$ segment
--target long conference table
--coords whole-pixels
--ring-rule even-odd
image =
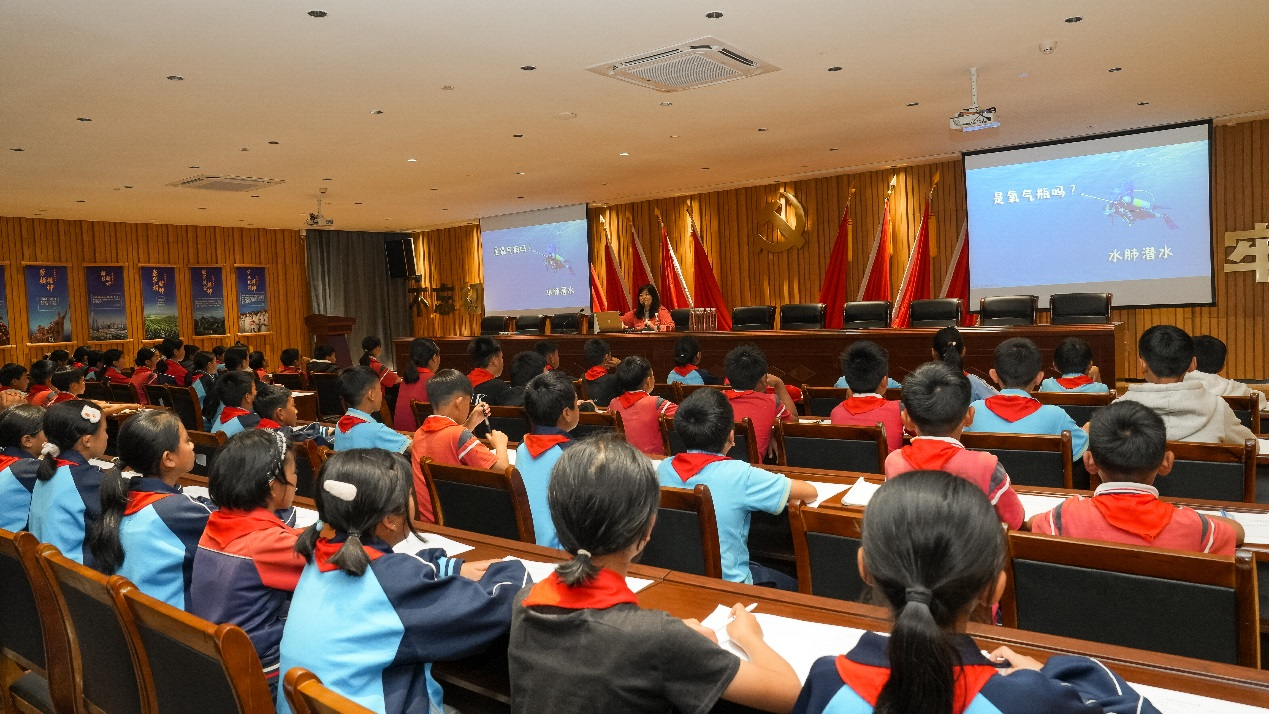
[[[607,340],[616,359],[639,353],[650,360],[660,383],[674,366],[674,342],[684,334],[693,334],[701,344],[702,367],[717,375],[724,375],[723,359],[732,348],[745,343],[756,343],[766,354],[772,373],[792,385],[831,386],[840,377],[839,353],[854,340],[867,339],[878,343],[889,352],[891,377],[900,380],[919,365],[929,361],[935,328],[883,328],[860,330],[820,330],[720,332],[605,333],[597,336]],[[992,366],[993,350],[1002,340],[1022,336],[1035,342],[1044,356],[1046,374],[1057,376],[1051,366],[1053,350],[1063,338],[1076,336],[1090,343],[1104,383],[1115,385],[1117,351],[1130,349],[1121,323],[1089,325],[1049,325],[959,328],[966,344],[965,369],[986,379]],[[576,378],[586,371],[588,365],[583,350],[585,342],[596,335],[560,334],[544,335],[498,334],[508,364],[507,379],[512,355],[533,348],[539,340],[550,339],[558,344],[562,370]],[[454,368],[464,372],[472,368],[466,352],[470,337],[432,336],[440,349],[442,368]],[[410,338],[397,338],[393,345],[398,368],[408,364]]]

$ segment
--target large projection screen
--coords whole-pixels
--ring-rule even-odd
[[[964,158],[968,212],[971,304],[976,308],[980,297],[1034,293],[1047,306],[1049,294],[1072,292],[1111,292],[1116,307],[1211,304],[1214,290],[1210,198],[1210,123],[1206,122],[966,154]]]
[[[590,311],[590,279],[586,204],[576,205],[481,218],[481,248],[484,270],[484,311],[486,315],[528,316]]]

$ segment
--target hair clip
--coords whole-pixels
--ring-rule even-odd
[[[56,459],[60,454],[60,448],[52,442],[46,442],[42,447],[40,452],[41,456],[52,456]]]
[[[331,480],[325,480],[322,485],[323,490],[341,500],[349,502],[353,501],[356,497],[358,491],[356,485],[346,482]]]
[[[91,423],[95,424],[99,423],[102,415],[101,411],[89,405],[85,405],[81,410],[81,417]]]

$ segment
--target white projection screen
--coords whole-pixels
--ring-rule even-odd
[[[587,212],[584,204],[481,218],[481,248],[484,270],[484,311],[486,315],[529,316],[591,311]]]

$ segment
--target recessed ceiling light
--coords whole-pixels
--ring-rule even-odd
[[[701,167],[701,170],[710,170],[710,167]]]
[[[673,102],[661,102],[660,101],[659,106],[665,107],[672,106]]]
[[[1138,106],[1146,106],[1150,104],[1150,102],[1146,101],[1142,101],[1137,103]]]
[[[354,205],[363,205],[363,202],[354,202]]]
[[[445,85],[440,88],[445,91],[452,91],[456,88],[452,85]]]
[[[446,208],[442,208],[442,211],[447,211],[450,209]]]
[[[381,109],[370,110],[370,115],[380,115],[384,113],[385,112]]]
[[[77,121],[82,122],[91,122],[92,120],[91,118],[83,117],[79,117],[78,119],[77,117]]]
[[[240,147],[240,152],[247,152],[251,150],[247,147],[242,147],[241,149]]]
[[[131,185],[124,185],[123,188],[126,189],[130,189],[135,188]]]
[[[629,156],[629,153],[627,152],[623,152],[619,153],[619,156],[626,157],[624,156]]]
[[[758,128],[757,131],[760,132],[766,132],[767,130],[767,128]]]
[[[266,142],[271,145],[278,145],[280,142],[273,140]]]
[[[196,165],[195,165],[191,165],[187,168],[194,169],[198,169],[201,167]]]
[[[557,114],[556,113],[555,118],[562,120],[570,120],[575,118],[579,115],[573,112],[561,112]]]
[[[312,17],[317,18],[322,18],[327,16],[329,14],[325,11],[319,10],[310,10],[307,14]]]
[[[252,195],[249,197],[254,198],[258,198],[261,196],[257,195]]]
[[[169,75],[165,78],[172,81],[183,81],[185,77],[178,75]]]
[[[1071,24],[1080,22],[1083,18],[1080,16],[1073,16],[1065,19],[1064,22]]]
[[[914,107],[919,105],[919,102],[910,102],[905,105],[909,107]]]
[[[513,138],[522,138],[525,136],[522,134],[513,134]]]
[[[1114,73],[1122,71],[1122,67],[1113,67],[1108,69],[1108,72],[1113,73]]]
[[[522,199],[525,197],[523,196],[518,196],[517,199]]]
[[[199,207],[198,210],[207,210],[207,208],[205,207]]]
[[[834,72],[841,71],[843,68],[840,66],[832,66],[827,69],[827,71]]]
[[[679,138],[679,135],[670,135],[669,139],[670,138]]]
[[[85,203],[86,201],[87,200],[80,199],[75,202],[80,203]]]
[[[245,219],[238,219],[240,223],[241,222],[245,222]]]
[[[10,149],[12,150],[10,151],[17,152],[23,152],[25,148],[15,147]]]
[[[331,181],[334,179],[329,177],[328,177],[321,179],[324,181]]]
[[[405,161],[409,162],[414,163],[412,162],[417,162],[417,159],[415,158],[410,158]]]
[[[525,172],[521,171],[522,172],[516,172],[516,175],[525,175]]]
[[[837,151],[840,149],[836,147],[832,147],[834,148],[830,148],[829,151]]]
[[[438,188],[434,187],[429,190],[433,191],[437,191],[440,189]]]
[[[521,67],[522,70],[527,71],[532,71],[536,69],[536,66],[530,65],[526,65]]]
[[[1030,73],[1028,72],[1022,72],[1024,73],[1019,73],[1017,76],[1020,78],[1025,78],[1029,77]]]
[[[705,17],[709,19],[718,19],[723,17],[723,12],[714,11],[706,14]]]
[[[116,191],[120,191],[121,189],[118,187],[116,187],[112,190]]]

